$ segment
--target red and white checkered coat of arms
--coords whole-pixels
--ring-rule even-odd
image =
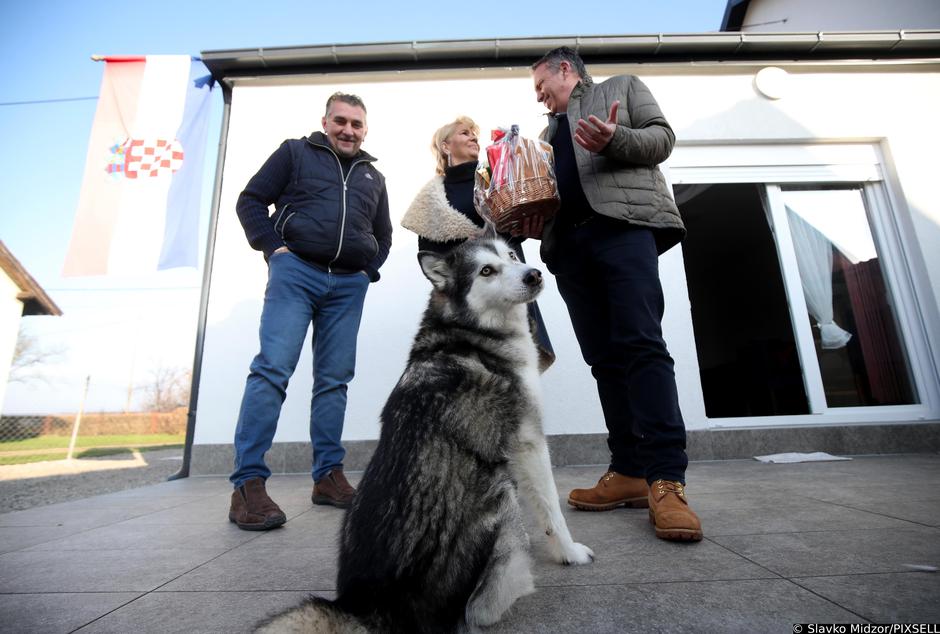
[[[123,174],[126,178],[134,179],[148,177],[153,178],[172,174],[181,168],[184,158],[184,153],[181,143],[176,139],[169,141],[162,139],[127,139],[121,143],[117,143],[110,148],[111,158],[107,167],[107,172],[113,175]]]

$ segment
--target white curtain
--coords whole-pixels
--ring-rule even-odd
[[[831,241],[787,206],[787,215],[808,311],[819,327],[821,336],[821,348],[826,349],[836,349],[844,347],[853,336],[833,322],[832,277],[832,266],[833,258]]]

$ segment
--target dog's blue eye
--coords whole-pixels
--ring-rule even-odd
[[[485,277],[492,275],[494,273],[494,269],[488,265],[486,265],[481,269],[480,274],[481,275]]]

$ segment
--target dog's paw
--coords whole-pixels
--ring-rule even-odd
[[[594,559],[594,552],[588,547],[580,543],[572,542],[570,544],[562,546],[554,551],[555,559],[558,563],[566,565],[581,565],[591,563]]]

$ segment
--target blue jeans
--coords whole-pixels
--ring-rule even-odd
[[[596,380],[600,401],[609,433],[608,444],[612,457],[610,469],[627,476],[646,478],[650,482],[660,478],[684,483],[687,464],[685,427],[678,403],[673,360],[668,352],[661,330],[664,306],[655,240],[651,230],[631,226],[621,221],[598,216],[579,227],[570,229],[559,237],[558,262],[553,266],[559,291],[566,304],[583,356]]]
[[[314,384],[311,404],[310,427],[313,455],[313,479],[319,480],[335,467],[341,467],[345,452],[341,442],[347,397],[347,386],[354,376],[357,336],[369,278],[364,273],[336,274],[320,270],[291,253],[273,254],[269,260],[269,271],[260,326],[260,351],[251,364],[242,401],[234,439],[235,467],[230,479],[235,488],[254,477],[268,478],[271,472],[264,462],[264,455],[271,446],[288,384],[298,362],[308,327],[313,323],[312,343]]]

